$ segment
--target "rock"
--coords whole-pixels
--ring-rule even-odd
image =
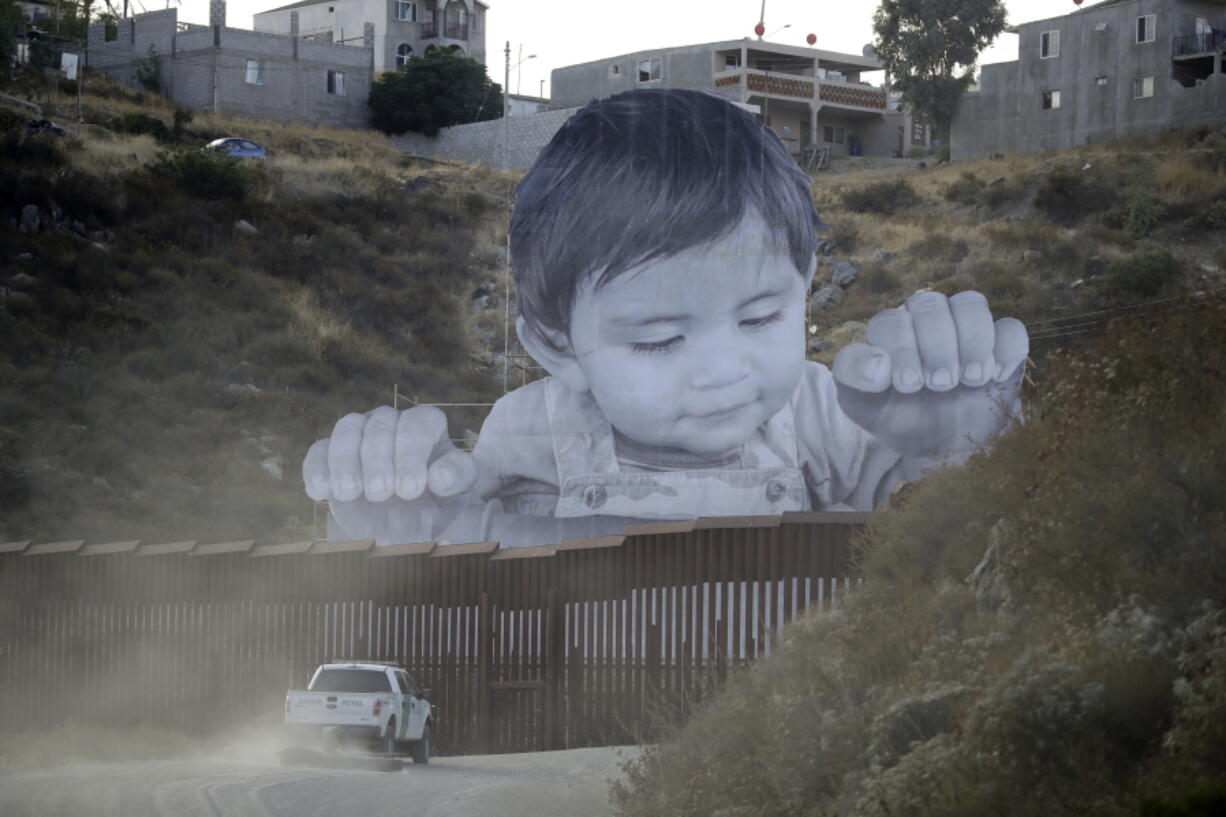
[[[100,242],[91,242],[91,247],[96,250],[104,252],[109,252],[109,248],[104,244]]]
[[[1086,279],[1078,279],[1069,284],[1069,289],[1077,289],[1086,284]]]
[[[234,224],[236,230],[250,234],[258,234],[259,230],[253,225],[247,221],[241,219]]]
[[[473,304],[475,308],[484,310],[494,308],[498,306],[500,302],[498,296],[490,294],[486,294],[473,299]]]
[[[23,261],[28,261],[33,259],[34,255],[28,252],[24,252],[16,256],[16,260]]]
[[[1095,278],[1100,276],[1107,271],[1107,264],[1105,260],[1099,256],[1094,256],[1087,260],[1083,268],[1083,275],[1087,278]]]
[[[38,279],[26,273],[19,273],[10,277],[7,282],[8,286],[15,289],[30,289],[38,285]]]
[[[474,300],[484,296],[493,294],[496,289],[496,282],[492,281],[487,281],[478,286],[473,292],[472,297]]]
[[[5,307],[12,311],[26,311],[33,310],[36,304],[33,298],[25,293],[12,290],[5,288],[0,288],[0,303],[3,303]]]
[[[1042,255],[1039,251],[1033,250],[1026,250],[1023,254],[1023,260],[1027,263],[1036,263],[1042,259]]]
[[[837,307],[841,304],[844,298],[844,292],[839,286],[831,285],[818,289],[811,298],[810,304],[813,309],[820,310]]]
[[[81,220],[72,220],[69,225],[71,229],[80,235],[84,236],[87,231],[86,225]]]
[[[508,254],[505,246],[499,245],[494,250],[494,255],[498,266],[507,266],[508,262]]]
[[[816,245],[816,251],[819,256],[828,256],[834,253],[838,245],[836,240],[831,237],[826,239],[819,239]]]
[[[994,179],[989,183],[989,186],[996,186],[1002,184],[1006,181],[1006,177],[1002,176]]]
[[[831,283],[839,287],[845,287],[849,286],[857,280],[859,271],[850,261],[842,260],[836,266],[832,274]]]
[[[21,233],[26,234],[37,232],[40,229],[41,223],[38,206],[30,204],[23,207],[21,212],[19,229]]]
[[[1083,172],[1086,171],[1090,170],[1092,167],[1091,163],[1087,162],[1082,168]]]
[[[277,480],[283,479],[283,471],[281,458],[277,456],[273,456],[265,459],[260,462],[260,466],[271,476]]]
[[[921,161],[916,164],[917,169],[918,169],[922,170],[927,168],[927,163],[923,161]]]
[[[872,261],[875,263],[886,263],[894,258],[894,254],[888,250],[882,249],[876,252],[872,257]]]
[[[225,388],[226,392],[233,395],[252,396],[262,394],[262,391],[258,386],[248,383],[230,383]]]
[[[56,202],[52,201],[49,207],[50,214],[54,222],[59,223],[63,218],[63,210]]]
[[[1001,550],[1007,545],[1006,541],[1010,532],[1009,524],[1003,518],[989,530],[987,548],[980,562],[966,579],[979,603],[990,609],[1005,611],[1013,605],[1013,595],[1005,578],[1000,556]]]
[[[807,346],[807,354],[817,354],[834,348],[834,343],[829,339],[821,337],[812,336],[808,339]]]
[[[1219,265],[1211,261],[1201,261],[1199,267],[1203,272],[1213,274],[1220,272],[1221,269]]]

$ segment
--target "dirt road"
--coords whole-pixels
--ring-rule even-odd
[[[400,770],[390,771],[277,765],[276,755],[245,762],[246,758],[81,765],[0,775],[0,815],[7,817],[384,817],[601,817],[614,814],[608,799],[609,780],[620,776],[619,760],[634,749],[582,749],[547,753],[433,758],[427,766],[404,765]]]

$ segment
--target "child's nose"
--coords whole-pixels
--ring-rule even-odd
[[[691,386],[698,390],[714,390],[733,385],[750,375],[750,367],[746,356],[742,350],[733,345],[710,346],[696,350],[695,359],[690,378]]]

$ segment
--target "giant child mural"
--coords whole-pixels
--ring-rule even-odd
[[[639,90],[591,104],[573,116],[548,145],[518,187],[510,234],[522,343],[550,376],[515,390],[495,403],[471,454],[452,447],[443,413],[431,407],[349,414],[305,456],[302,475],[310,498],[331,501],[333,537],[376,539],[377,543],[500,540],[505,547],[556,542],[562,538],[620,531],[628,521],[767,514],[798,510],[869,510],[895,485],[941,463],[960,461],[990,440],[1014,418],[1029,336],[1020,321],[995,320],[982,294],[921,292],[870,319],[866,344],[851,344],[838,354],[832,369],[805,359],[805,295],[815,272],[816,233],[824,227],[812,204],[808,181],[776,136],[749,114],[714,94],[675,90]]]

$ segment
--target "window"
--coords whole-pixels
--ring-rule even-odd
[[[1134,81],[1134,98],[1148,98],[1154,95],[1154,76],[1147,76],[1145,77],[1137,77]]]
[[[1141,16],[1137,18],[1137,32],[1136,43],[1146,43],[1154,40],[1156,31],[1156,15],[1150,14]]]
[[[773,65],[772,61],[763,59],[758,59],[755,64],[756,69],[766,72],[769,72],[773,70]]]
[[[824,141],[828,143],[840,144],[844,144],[845,130],[843,127],[824,126]]]
[[[1042,32],[1040,36],[1040,55],[1041,59],[1055,58],[1059,56],[1060,50],[1060,34],[1059,30],[1048,31]]]
[[[724,65],[725,69],[732,68],[739,68],[741,65],[741,61],[740,54],[726,54],[724,57]]]
[[[1099,22],[1094,26],[1094,31],[1099,32],[1107,31],[1108,25],[1106,22]]]
[[[638,82],[643,83],[660,80],[662,76],[662,60],[658,58],[640,60],[638,64]]]
[[[266,70],[265,65],[265,61],[261,60],[246,59],[246,83],[256,85],[264,85],[266,78],[265,74]]]
[[[471,15],[470,20],[470,31],[473,33],[479,33],[481,30],[481,26],[483,15],[479,12]]]
[[[608,74],[610,79],[620,76],[620,70],[621,66],[617,64],[614,64],[609,66]]]
[[[357,693],[392,692],[391,684],[385,671],[341,668],[321,669],[308,687],[310,691],[325,692],[344,692]]]
[[[327,75],[327,93],[340,96],[345,95],[345,73],[340,71],[328,70]]]
[[[396,60],[396,68],[403,68],[412,56],[413,51],[411,45],[403,43],[397,47]]]
[[[417,7],[416,3],[409,0],[396,0],[394,7],[394,19],[400,21],[417,22]]]
[[[1099,86],[1104,86],[1108,85],[1108,76],[1099,76],[1095,78],[1095,84]]]
[[[1042,91],[1042,110],[1052,110],[1060,108],[1060,90]]]

